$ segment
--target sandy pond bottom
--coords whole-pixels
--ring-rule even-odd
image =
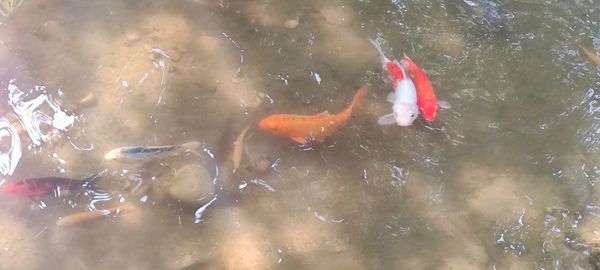
[[[22,156],[9,161],[16,167],[2,178],[4,184],[26,178],[52,175],[79,179],[102,171],[97,191],[76,189],[59,197],[50,195],[34,200],[0,193],[0,269],[499,269],[596,269],[599,265],[599,225],[597,112],[598,70],[576,52],[579,42],[600,49],[600,38],[592,29],[600,23],[599,16],[577,1],[550,7],[531,1],[509,1],[497,7],[505,20],[500,31],[479,26],[490,10],[450,1],[395,1],[378,3],[361,1],[99,1],[95,2],[26,0],[0,21],[0,112],[17,133]],[[426,68],[440,97],[452,103],[452,109],[441,111],[433,124],[420,119],[408,128],[377,126],[376,119],[391,109],[385,100],[389,87],[368,38],[378,38],[389,56],[406,53]],[[371,86],[368,97],[346,126],[322,145],[302,148],[257,129],[257,121],[272,113],[316,114],[325,110],[335,113],[344,109],[357,89],[364,84]],[[42,94],[53,98],[75,122],[62,130],[51,121],[34,134],[22,126],[41,123],[16,112],[8,95],[10,83],[18,87],[27,102]],[[179,144],[192,141],[200,142],[199,156],[190,153],[141,165],[104,160],[104,153],[121,146]],[[73,213],[127,205],[132,208],[85,224],[57,227],[56,220]],[[239,169],[233,174],[233,140],[249,125]],[[0,151],[8,151],[15,136],[1,130]],[[35,111],[57,121],[56,108],[45,104]]]

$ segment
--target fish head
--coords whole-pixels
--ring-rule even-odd
[[[419,114],[419,110],[416,104],[402,103],[396,103],[393,107],[393,112],[397,125],[402,126],[410,126],[415,120]]]
[[[282,130],[283,124],[285,120],[282,116],[278,115],[272,115],[262,119],[259,123],[259,127],[263,130],[274,133],[278,133]]]

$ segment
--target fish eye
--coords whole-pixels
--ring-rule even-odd
[[[415,116],[414,112],[413,114],[410,115],[411,118],[414,118]]]

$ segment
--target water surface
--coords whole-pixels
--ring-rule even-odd
[[[2,184],[30,177],[53,176],[80,178],[104,171],[99,190],[32,199],[0,194],[0,268],[17,269],[301,269],[595,269],[599,207],[598,186],[600,70],[578,50],[579,44],[600,52],[600,5],[595,1],[442,1],[275,1],[263,0],[241,1],[53,1],[27,0],[3,6],[0,22],[0,124]],[[439,98],[449,101],[453,108],[441,111],[433,124],[419,118],[412,127],[379,127],[375,120],[392,109],[385,99],[390,87],[368,38],[376,38],[390,57],[409,55],[428,72]],[[371,86],[367,100],[346,126],[321,145],[305,148],[257,129],[256,122],[273,113],[315,114],[327,110],[335,114],[346,107],[357,88],[365,84]],[[166,196],[166,188],[177,170],[190,163],[209,167],[217,192],[202,206],[189,207]],[[202,142],[201,156],[188,154],[140,166],[106,161],[103,155],[115,147],[139,145],[172,145],[191,141]],[[137,210],[73,227],[56,227],[56,219],[72,213],[117,206],[131,202]],[[251,126],[240,170],[232,174],[231,152],[235,138],[247,126]],[[256,173],[255,164],[266,159],[272,165],[269,174]]]

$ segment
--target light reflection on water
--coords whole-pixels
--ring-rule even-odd
[[[0,154],[0,171],[4,176],[8,175],[12,175],[17,166],[22,154],[21,143],[18,132],[6,118],[2,117],[0,119],[0,137],[3,138],[7,137],[10,138],[10,143],[8,148],[6,148],[6,151]]]
[[[184,269],[187,265],[225,269],[335,269],[592,269],[597,250],[598,198],[598,68],[577,52],[579,43],[600,51],[599,8],[589,1],[382,1],[173,1],[49,2],[30,0],[13,1],[0,10],[0,106],[0,171],[3,184],[24,178],[56,175],[75,178],[106,170],[96,185],[71,193],[62,191],[35,201],[0,193],[0,221],[26,241],[0,234],[0,260],[7,259],[17,268],[98,269],[136,267],[142,269]],[[453,109],[440,111],[434,123],[417,120],[411,128],[378,127],[375,119],[391,109],[384,99],[390,87],[367,38],[377,38],[388,55],[408,54],[428,71],[439,98],[450,101]],[[233,173],[231,161],[232,142],[243,128],[272,113],[316,114],[325,110],[339,111],[356,88],[364,84],[371,86],[368,99],[347,125],[324,144],[298,147],[252,127],[246,139],[241,167]],[[193,140],[204,144],[200,156],[183,155],[142,165],[109,163],[101,157],[115,147],[138,145],[170,145]],[[192,207],[170,197],[169,186],[179,169],[195,162],[207,168],[214,191]],[[134,202],[141,211],[116,215],[68,229],[55,227],[56,218],[81,211],[103,209]],[[96,103],[85,108],[80,100],[91,92]]]

